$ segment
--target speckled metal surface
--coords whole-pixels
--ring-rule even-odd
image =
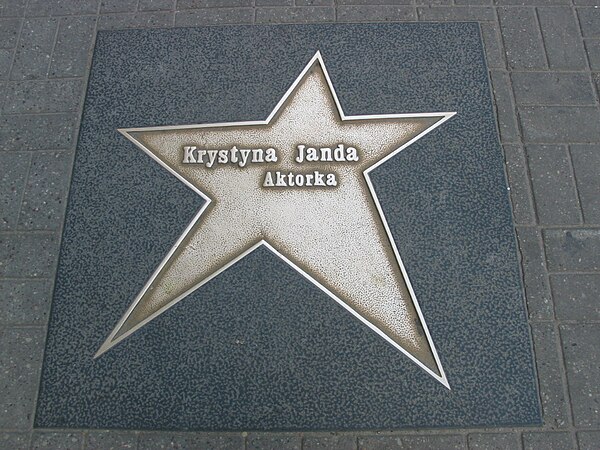
[[[37,427],[73,427],[224,430],[381,429],[405,427],[480,426],[539,424],[540,411],[511,216],[478,25],[470,24],[407,24],[270,26],[105,32],[98,35],[72,180],[35,422]],[[116,128],[264,119],[316,50],[321,51],[346,114],[382,114],[457,110],[457,116],[372,172],[371,176],[453,390],[448,391],[268,250],[258,249],[95,361],[95,351],[202,204],[202,200],[117,132]]]

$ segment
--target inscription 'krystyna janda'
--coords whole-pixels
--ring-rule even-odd
[[[274,164],[280,161],[279,152],[275,147],[247,149],[239,148],[235,145],[228,149],[201,149],[194,145],[182,146],[182,164],[197,164],[209,169],[222,165],[234,165],[243,168],[250,164]],[[323,172],[316,170],[309,172],[283,171],[276,171],[266,170],[262,178],[262,186],[267,188],[272,187],[334,187],[338,185],[338,175],[333,171]],[[342,163],[359,161],[359,153],[356,148],[341,143],[334,147],[322,147],[300,144],[296,146],[296,154],[292,159],[291,164],[298,165],[316,163]]]

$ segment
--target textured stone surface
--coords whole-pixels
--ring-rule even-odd
[[[539,8],[537,11],[542,33],[549,66],[553,69],[582,69],[586,68],[585,54],[581,40],[576,15],[572,9],[568,7],[554,7],[552,8]]]
[[[561,326],[561,333],[567,373],[569,380],[569,391],[573,400],[572,405],[575,426],[600,428],[600,386],[597,381],[600,377],[600,357],[597,350],[600,339],[600,326],[596,324],[566,325]]]
[[[0,280],[0,325],[21,325],[26,324],[45,325],[47,320],[52,291],[51,292],[52,284],[50,280]]]
[[[594,105],[596,101],[589,75],[584,73],[554,72],[514,72],[512,76],[513,87],[516,101],[518,104],[529,105]]]
[[[93,41],[97,19],[96,17],[64,17],[60,22],[56,42],[53,53],[49,71],[49,77],[81,77],[85,75],[91,55],[91,46]]]
[[[577,434],[579,446],[580,450],[594,450],[598,448],[598,444],[600,441],[600,431],[594,431],[588,432],[582,431]]]
[[[0,230],[5,230],[15,228],[19,218],[20,205],[28,174],[31,160],[31,155],[27,153],[14,152],[16,153],[0,153],[0,166],[4,168],[10,168],[10,170],[4,170],[0,175]]]
[[[570,151],[580,200],[583,211],[583,215],[585,223],[600,223],[600,193],[600,177],[598,177],[598,170],[600,167],[600,145],[572,145]]]
[[[470,450],[491,450],[516,449],[520,448],[519,435],[516,433],[474,433],[468,435],[468,446]]]
[[[10,78],[15,80],[26,79],[36,79],[43,78],[47,75],[50,57],[58,24],[58,20],[54,18],[31,18],[24,21],[22,28],[19,46],[17,47],[15,57],[10,75]]]
[[[554,326],[548,323],[541,323],[532,325],[532,331],[537,360],[537,370],[540,387],[540,391],[544,420],[546,425],[553,429],[566,428],[569,424],[569,404],[562,383],[562,356],[558,351],[558,334]]]
[[[507,74],[503,72],[491,72],[491,78],[496,109],[496,113],[501,140],[504,142],[513,142],[517,141],[519,136],[518,125],[514,113],[515,109],[510,90],[509,79]]]
[[[59,240],[56,234],[48,233],[39,234],[21,233],[0,233],[0,277],[23,277],[48,278],[52,276],[58,251],[58,244]]]
[[[323,436],[316,435],[303,438],[302,449],[305,450],[333,449],[342,450],[357,450],[357,440],[355,436],[349,435],[321,435]]]
[[[458,8],[456,12],[445,10],[429,13],[438,20],[455,17],[466,17],[465,5],[490,7],[494,14],[481,22],[488,63],[491,68],[512,70],[515,56],[528,54],[532,48],[543,49],[539,54],[533,54],[530,62],[526,57],[520,62],[525,64],[538,62],[545,57],[551,71],[547,73],[543,62],[536,70],[541,86],[531,85],[535,96],[527,99],[533,103],[524,106],[547,105],[549,100],[558,101],[561,106],[569,105],[565,101],[571,98],[572,90],[564,91],[564,80],[559,84],[547,84],[545,81],[557,75],[571,77],[575,71],[578,78],[591,74],[581,53],[581,30],[575,28],[581,23],[587,37],[583,39],[598,94],[600,86],[600,43],[596,23],[598,0],[429,0],[340,0],[334,3],[340,7],[350,5],[367,6],[371,17],[386,17],[391,8],[415,5],[435,8],[440,6]],[[95,2],[72,0],[34,0],[28,14],[40,15],[53,14],[59,25],[54,44],[54,29],[43,24],[49,19],[34,18],[35,26],[23,27],[24,33],[21,41],[0,42],[0,47],[8,44],[12,48],[0,48],[0,79],[7,80],[12,70],[15,81],[23,80],[21,70],[25,68],[32,79],[44,80],[45,62],[50,55],[48,77],[79,77],[84,82],[91,59],[91,51],[98,9],[101,14],[133,14],[137,12],[138,0],[101,0],[96,11],[90,8]],[[77,117],[72,123],[56,121],[56,127],[45,128],[47,123],[39,118],[7,117],[0,117],[0,152],[7,150],[28,156],[23,152],[71,147],[74,141],[63,138],[77,127]],[[221,16],[232,17],[239,13],[231,9],[241,8],[250,10],[239,14],[245,18],[244,23],[254,21],[253,3],[257,6],[333,6],[333,1],[272,0],[179,0],[175,5],[179,10],[191,9],[198,22],[189,19],[188,25],[217,23]],[[586,139],[583,150],[576,150],[577,145],[570,146],[585,225],[596,229],[600,224],[594,205],[599,193],[594,144],[589,145]],[[589,317],[587,298],[582,297],[589,290],[585,276],[595,277],[599,272],[555,274],[551,277],[559,319],[563,317],[579,321]],[[5,431],[0,433],[0,448],[28,448],[30,431],[25,429],[21,432]],[[576,432],[581,450],[597,449],[600,438],[598,428],[576,427],[570,433]],[[22,20],[28,3],[23,0],[0,0],[0,17]],[[523,432],[548,432],[555,423],[551,415],[542,428],[502,430],[500,437],[516,433],[520,444]],[[506,19],[507,15],[518,16],[522,6],[526,5],[524,27],[509,27]],[[511,90],[520,88],[511,83],[502,94],[496,95],[497,109],[505,102],[511,102]],[[18,168],[12,165],[10,171],[5,171],[0,157],[0,178],[7,173],[24,185],[27,181],[20,177]],[[508,154],[518,155],[523,146],[518,133],[510,143],[516,145],[507,150],[507,160],[512,161]],[[546,270],[542,255],[533,260],[538,262],[528,265],[530,273],[534,266],[543,279]],[[542,314],[531,315],[531,320],[553,320],[550,302],[550,316],[544,308]],[[559,366],[557,380],[567,390],[569,379]],[[555,279],[564,276],[569,278],[564,289],[557,291]],[[520,174],[527,173],[528,167],[519,163],[519,157],[513,159]],[[515,208],[516,220],[532,219],[520,209]],[[513,201],[517,190],[512,184],[521,178],[510,177],[510,164],[508,168]],[[400,434],[393,432],[387,442],[390,448],[397,448],[395,437]],[[31,317],[36,320],[44,317],[35,305]],[[473,430],[453,430],[449,433],[469,434],[469,438],[474,435]],[[568,302],[577,302],[570,310],[561,305],[569,294]],[[305,446],[311,436],[323,437],[323,433],[305,433]],[[0,105],[4,94],[7,83],[0,82]],[[501,440],[502,448],[523,448]],[[20,284],[19,280],[1,279],[4,290],[10,281]],[[6,216],[6,210],[0,200],[0,217]],[[131,26],[131,17],[125,17],[122,26]],[[156,2],[140,1],[141,8]],[[505,49],[511,49],[507,59],[511,62],[507,67]],[[481,435],[498,436],[486,429]],[[15,69],[11,63],[18,47]],[[138,20],[135,27],[145,27],[144,21]],[[564,138],[559,137],[561,144],[573,144]],[[25,301],[30,295],[25,293],[17,302]],[[547,448],[542,438],[537,448]],[[564,448],[575,448],[574,439]],[[344,20],[336,8],[336,20]],[[530,312],[535,298],[528,300]],[[514,113],[512,118],[505,116],[503,120],[516,120]],[[560,226],[551,223],[539,228]],[[511,5],[507,8],[498,8],[494,5]],[[544,334],[548,339],[557,337],[552,334]],[[241,442],[236,448],[243,448],[243,440],[240,436]],[[518,181],[519,193],[524,183]],[[20,123],[23,127],[5,126]],[[571,3],[578,8],[566,9]],[[526,225],[535,224],[535,217]],[[543,47],[537,40],[543,37]],[[168,3],[162,0],[157,0],[157,4]],[[498,15],[504,24],[499,26]],[[167,449],[170,441],[163,441]],[[586,157],[577,157],[580,151]],[[19,314],[28,312],[19,308]],[[226,10],[212,12],[214,8]],[[7,195],[3,190],[0,199]],[[527,294],[535,291],[530,287]],[[14,217],[15,212],[11,209],[10,214]],[[147,433],[153,437],[158,433]],[[39,45],[31,45],[35,40]]]
[[[506,144],[503,146],[505,155],[507,175],[510,188],[510,193],[513,209],[513,213],[516,224],[533,224],[536,220],[533,204],[529,177],[528,166],[523,148],[518,145]]]
[[[531,433],[523,433],[523,446],[524,450],[536,450],[540,449],[549,450],[567,450],[575,448],[574,438],[570,433],[564,432],[544,433],[535,432]]]
[[[508,64],[512,68],[517,69],[522,68],[529,69],[546,67],[546,62],[542,40],[536,18],[535,11],[529,8],[499,8],[498,13],[504,41]]]
[[[27,328],[23,329],[16,328],[12,329],[0,328],[0,385],[2,392],[0,399],[0,429],[28,429],[31,425],[33,418],[33,408],[36,394],[43,349],[43,342],[44,334],[42,329]]]
[[[456,435],[425,435],[421,436],[377,436],[359,437],[358,442],[358,450],[371,450],[412,449],[449,450],[466,450],[467,448],[464,437]]]
[[[4,102],[3,113],[48,113],[71,111],[77,109],[79,102],[80,96],[83,90],[83,86],[80,80],[57,80],[53,81],[30,81],[10,84],[6,91]]]
[[[67,149],[71,148],[73,141],[73,137],[76,119],[75,115],[67,113],[61,113],[59,114],[29,115],[12,115],[0,116],[0,134],[3,138],[2,147],[3,150],[36,150],[59,149]]]
[[[87,434],[85,444],[85,450],[92,450],[117,449],[123,450],[130,449],[138,449],[138,435],[133,432],[104,432],[100,431],[98,432],[91,432]]]
[[[543,251],[540,232],[537,229],[529,227],[518,227],[517,232],[521,256],[521,260],[524,276],[524,280],[528,310],[530,318],[535,319],[551,319],[553,316],[553,308]]]
[[[64,209],[66,204],[67,184],[68,176],[71,170],[72,155],[67,152],[37,152],[32,159],[27,182],[23,196],[19,220],[20,228],[35,230],[58,230],[62,222]]]
[[[563,230],[555,229],[546,230],[544,233],[544,240],[549,271],[600,271],[600,229],[596,228],[586,228],[584,229],[567,229]]]
[[[550,277],[557,318],[561,320],[566,320],[589,321],[600,320],[600,274],[569,274],[567,275],[557,274]]]
[[[31,441],[31,449],[34,450],[48,449],[57,450],[76,450],[81,448],[84,441],[82,433],[72,432],[36,432],[33,433]]]
[[[524,141],[546,143],[553,143],[558,142],[562,143],[571,142],[577,143],[595,141],[600,141],[600,127],[593,126],[600,121],[600,110],[596,107],[574,106],[576,107],[561,106],[546,106],[542,107],[525,107],[519,108],[519,114],[523,131]]]
[[[567,147],[552,145],[528,145],[526,149],[538,218],[541,224],[578,224],[582,222],[582,216]]]
[[[39,427],[194,428],[208,430],[304,430],[312,428],[337,429],[457,425],[495,425],[539,422],[539,408],[529,342],[502,153],[498,144],[479,28],[474,24],[374,25],[203,28],[153,32],[131,31],[99,34],[77,153],[49,333],[48,347],[36,422]],[[118,127],[243,120],[265,117],[316,50],[320,48],[347,114],[419,111],[460,111],[451,122],[381,167],[374,176],[375,185],[416,291],[450,380],[450,392],[365,327],[265,249],[260,248],[97,360],[91,357],[110,328],[200,206],[201,200],[115,132]],[[407,438],[410,445],[467,445],[463,436]],[[68,367],[70,384],[56,389]],[[369,55],[370,64],[367,68],[358,55]],[[398,48],[419,49],[398,56]],[[248,345],[234,345],[233,337]],[[161,415],[153,413],[161,404]]]

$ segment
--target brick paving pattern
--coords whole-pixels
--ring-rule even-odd
[[[600,449],[600,145],[600,0],[0,0],[0,448],[101,449],[105,448],[340,449]],[[80,430],[32,430],[32,425],[54,275],[78,127],[96,30],[257,23],[307,23],[336,22],[436,21],[479,21],[485,44],[518,237],[545,424],[539,428],[526,428],[324,433],[190,433]]]

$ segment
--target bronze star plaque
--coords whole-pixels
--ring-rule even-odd
[[[347,117],[343,112],[321,55],[317,52],[265,121],[158,127],[120,130],[123,134],[207,201],[163,261],[96,355],[100,355],[175,304],[261,245],[267,247],[444,385],[449,386],[434,345],[369,177],[370,171],[452,117],[456,113],[395,114]]]

